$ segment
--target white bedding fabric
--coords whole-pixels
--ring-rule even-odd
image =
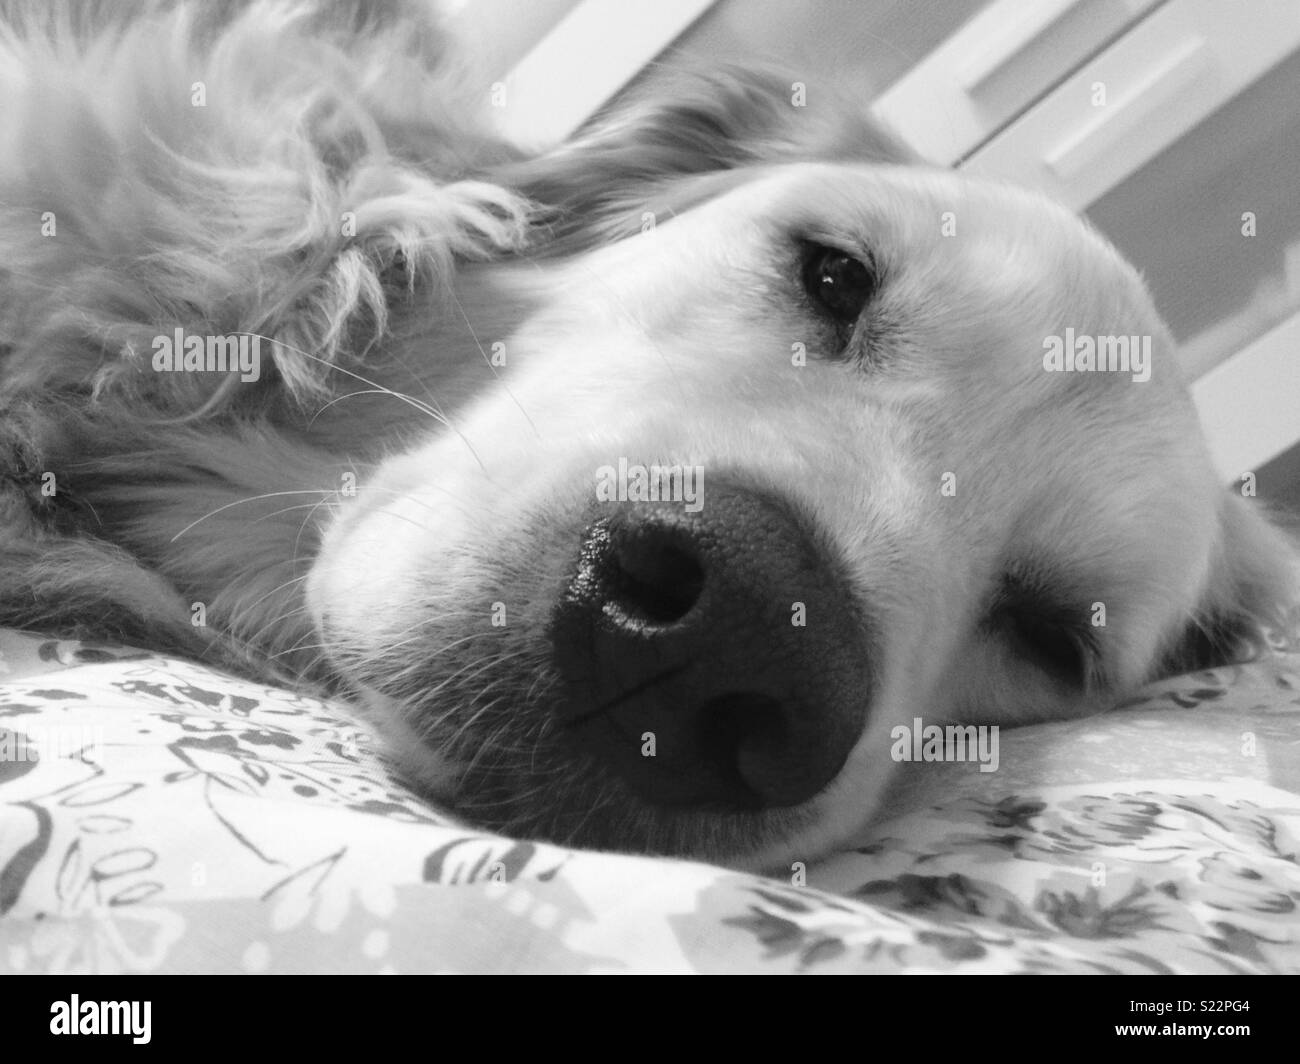
[[[1280,653],[1255,664],[1166,680],[1124,710],[1094,719],[1002,732],[999,771],[980,775],[972,765],[927,765],[910,771],[887,816],[864,833],[857,846],[782,878],[761,878],[690,862],[578,851],[479,833],[432,809],[391,775],[367,731],[337,706],[141,652],[0,632],[0,972],[935,972],[1300,972],[1300,657]]]

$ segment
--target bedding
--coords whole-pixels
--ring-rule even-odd
[[[1156,684],[1110,715],[1001,732],[998,771],[982,774],[972,762],[909,765],[883,816],[838,854],[776,878],[744,874],[694,862],[580,851],[486,834],[427,804],[398,781],[369,728],[337,705],[139,650],[0,632],[0,971],[58,973],[179,972],[951,972],[1300,973],[1300,655],[1282,648],[1250,664],[1190,674]]]

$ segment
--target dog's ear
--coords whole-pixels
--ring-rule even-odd
[[[1294,537],[1266,517],[1257,506],[1229,493],[1221,510],[1219,541],[1208,584],[1196,615],[1171,645],[1159,671],[1164,675],[1250,660],[1276,641],[1294,647],[1300,637],[1300,550]]]
[[[783,71],[761,67],[688,74],[633,95],[596,118],[572,140],[539,157],[506,166],[498,179],[552,210],[550,237],[563,241],[565,250],[585,233],[592,244],[637,232],[643,208],[680,209],[698,194],[699,185],[682,179],[783,162],[810,161],[849,161],[906,164],[919,162],[917,155],[869,114],[865,105],[820,85],[812,91]]]

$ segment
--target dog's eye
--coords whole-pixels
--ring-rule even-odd
[[[1087,687],[1093,659],[1093,648],[1086,630],[1059,618],[1055,611],[1030,605],[1006,604],[995,612],[996,624],[1016,653],[1048,674],[1080,690]]]
[[[818,244],[808,244],[803,254],[802,279],[805,291],[815,306],[824,311],[837,325],[846,327],[854,324],[877,289],[877,278],[874,264],[860,260],[839,249]]]

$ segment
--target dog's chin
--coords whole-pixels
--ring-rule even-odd
[[[473,826],[511,836],[582,848],[699,859],[754,871],[770,870],[796,856],[794,839],[807,839],[815,818],[816,801],[785,809],[744,809],[658,805],[639,796],[598,759],[579,754],[555,722],[553,682],[543,672],[493,655],[468,654],[472,664],[442,671],[424,670],[424,696],[394,691],[394,679],[360,663],[374,657],[363,648],[336,650],[339,671],[379,734],[405,780],[430,801]],[[490,691],[468,677],[493,675]]]

